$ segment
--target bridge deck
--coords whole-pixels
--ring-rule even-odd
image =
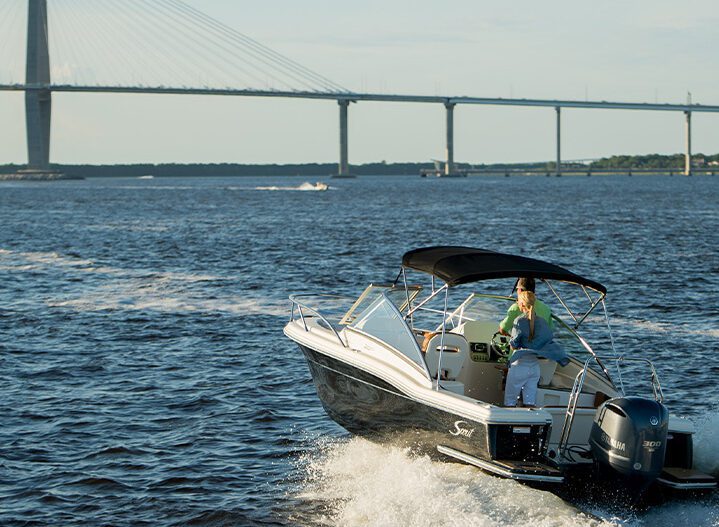
[[[33,85],[13,84],[0,86],[0,91],[48,90],[54,92],[114,93],[172,94],[264,97],[318,99],[344,101],[348,100],[353,102],[364,101],[488,105],[575,108],[697,112],[719,112],[719,106],[694,104],[643,103],[608,101],[589,101],[538,99],[495,98],[460,96],[437,96],[367,93],[340,92],[296,91],[254,90],[238,89],[154,87],[114,86]]]

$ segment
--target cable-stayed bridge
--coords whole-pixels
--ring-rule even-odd
[[[28,0],[2,3],[0,7],[0,33],[6,37],[0,45],[0,71],[0,90],[25,92],[28,165],[31,170],[49,170],[52,92],[183,94],[318,99],[333,101],[339,104],[339,176],[349,176],[347,120],[349,103],[372,101],[441,104],[446,108],[446,156],[443,172],[448,175],[454,173],[454,108],[463,104],[548,107],[556,111],[556,168],[561,172],[561,108],[587,108],[685,112],[685,174],[691,174],[691,116],[693,112],[719,112],[719,106],[622,102],[439,96],[355,92],[300,64],[179,0]],[[24,41],[24,58],[21,50],[7,43]]]

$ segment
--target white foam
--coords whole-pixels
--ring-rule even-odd
[[[133,277],[151,275],[159,280],[169,280],[189,282],[199,282],[228,279],[233,278],[199,273],[167,272],[157,272],[145,269],[126,269],[109,266],[99,265],[92,260],[70,257],[54,252],[19,252],[0,249],[0,261],[4,262],[0,268],[10,270],[27,270],[56,267],[63,268],[71,268],[78,271],[92,273]]]
[[[551,493],[530,488],[514,481],[496,478],[485,474],[470,466],[434,461],[425,456],[413,456],[408,449],[391,446],[383,446],[358,438],[354,438],[346,442],[327,446],[305,464],[306,475],[299,497],[304,500],[329,502],[330,508],[329,516],[325,519],[327,525],[414,527],[433,526],[513,526],[518,525],[559,526],[616,525],[610,522],[597,520],[573,507]]]
[[[678,328],[670,324],[656,321],[638,320],[615,317],[610,318],[610,323],[613,328],[620,328],[620,332],[629,334],[639,331],[658,333],[665,333]]]
[[[719,338],[719,329],[688,329],[685,331],[689,334],[697,335],[715,338]]]
[[[223,277],[215,275],[190,273],[166,272],[155,273],[158,278],[165,280],[171,280],[187,282],[199,282],[225,280],[230,279],[230,277]]]
[[[0,258],[8,262],[5,267],[21,266],[25,268],[38,268],[44,266],[56,266],[81,268],[94,265],[94,261],[79,258],[75,258],[61,255],[55,252],[18,252],[4,249],[0,249]]]
[[[697,335],[712,338],[719,338],[719,329],[714,329],[698,328],[692,324],[675,324],[667,322],[629,319],[618,317],[613,317],[609,319],[614,332],[618,329],[620,334],[630,334],[640,332],[647,332],[657,334],[665,334],[670,333],[678,335]]]
[[[93,291],[74,298],[55,298],[46,300],[47,306],[69,308],[82,312],[90,312],[112,310],[123,310],[152,311],[170,313],[187,312],[226,313],[241,316],[266,315],[281,317],[287,316],[289,312],[289,302],[240,296],[209,300],[196,297],[182,290],[170,290],[157,284],[148,284],[141,286],[129,284],[116,284],[100,287]]]
[[[104,275],[102,281],[85,285],[81,294],[60,293],[46,299],[44,303],[50,307],[67,308],[82,312],[113,310],[150,310],[164,312],[211,312],[230,313],[238,316],[265,315],[284,317],[290,312],[288,300],[281,300],[234,295],[211,299],[204,298],[203,292],[191,287],[197,283],[221,280],[232,280],[233,276],[220,276],[204,273],[168,272],[157,272],[145,269],[128,269],[99,265],[91,260],[70,257],[53,252],[18,252],[0,249],[0,269],[16,272],[41,269],[65,273],[69,271]]]

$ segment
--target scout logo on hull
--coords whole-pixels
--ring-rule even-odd
[[[454,430],[450,430],[450,434],[454,436],[461,436],[471,438],[475,430],[474,428],[470,429],[464,428],[460,425],[465,425],[468,423],[461,421],[455,421],[454,426]]]

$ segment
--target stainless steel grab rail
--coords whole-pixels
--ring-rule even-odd
[[[558,445],[558,451],[561,458],[566,458],[565,454],[567,449],[577,407],[590,362],[594,359],[600,366],[605,371],[598,355],[587,359],[581,371],[577,374],[572,390],[570,394],[564,421]],[[664,398],[660,382],[655,368],[653,364],[650,360],[643,358],[628,358],[621,356],[617,358],[613,357],[602,357],[606,360],[613,360],[617,361],[617,367],[619,370],[619,365],[624,362],[644,362],[648,364],[651,371],[651,384],[654,397],[657,402],[662,403]],[[625,395],[622,387],[622,395]]]
[[[590,363],[595,357],[591,357],[586,360],[582,369],[575,378],[572,390],[570,394],[564,421],[558,445],[558,451],[561,458],[566,458],[566,451],[568,447],[569,440],[579,399]]]
[[[625,362],[644,362],[649,366],[651,373],[651,379],[653,394],[656,401],[662,403],[664,400],[663,392],[661,386],[656,370],[653,364],[649,359],[638,357],[627,358],[623,356],[616,359],[618,366]]]
[[[288,297],[292,304],[291,308],[290,321],[291,322],[295,321],[295,308],[296,308],[305,331],[309,332],[303,309],[322,320],[333,333],[344,348],[349,348],[348,344],[342,339],[337,331],[330,321],[328,320],[318,311],[308,306],[297,298],[300,297],[311,297],[343,299],[348,299],[340,295],[324,294],[293,294]]]

